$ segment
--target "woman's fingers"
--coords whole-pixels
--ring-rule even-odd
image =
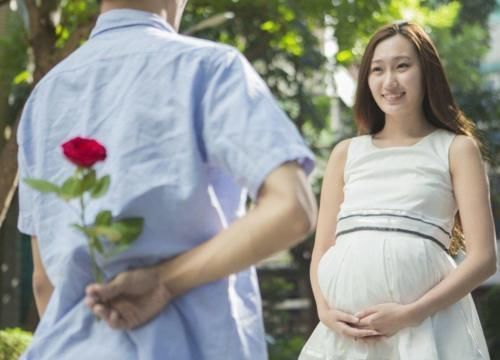
[[[376,307],[372,307],[359,312],[354,315],[360,319],[361,319],[367,316],[376,312],[377,312],[377,308]]]
[[[359,327],[373,327],[373,324],[374,316],[371,316],[375,313],[371,313],[371,314],[362,318],[360,318],[359,325],[358,323]]]
[[[338,310],[334,310],[329,312],[329,316],[323,318],[323,321],[330,329],[343,335],[355,338],[374,337],[382,335],[381,333],[369,326],[363,325],[360,324],[360,320],[357,316]]]
[[[366,344],[372,344],[379,341],[387,338],[387,336],[383,335],[377,335],[373,336],[369,336],[360,338],[360,341]]]
[[[345,323],[349,323],[356,324],[359,322],[359,318],[350,314],[337,310],[335,312],[335,317],[337,321],[341,321]]]
[[[380,335],[376,330],[370,329],[360,329],[353,327],[350,326],[345,323],[339,322],[339,326],[340,330],[343,335],[352,337],[357,338],[367,337]]]

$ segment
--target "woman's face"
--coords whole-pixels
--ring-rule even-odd
[[[403,36],[398,34],[380,42],[376,47],[372,58],[368,82],[371,93],[375,101],[379,107],[386,115],[393,116],[407,115],[422,111],[422,105],[424,94],[422,74],[421,67],[415,47]]]

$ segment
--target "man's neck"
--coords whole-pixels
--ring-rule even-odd
[[[132,9],[139,10],[156,14],[162,17],[167,21],[168,19],[166,6],[164,1],[152,0],[135,1],[131,0],[114,0],[110,1],[103,1],[101,7],[101,13],[116,9]]]

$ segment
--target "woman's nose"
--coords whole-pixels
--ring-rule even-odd
[[[398,86],[397,80],[395,74],[391,72],[387,72],[385,77],[384,80],[384,88],[391,89],[392,89]]]

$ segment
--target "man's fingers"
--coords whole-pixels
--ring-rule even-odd
[[[109,301],[116,297],[125,293],[127,289],[126,282],[126,273],[122,273],[118,275],[108,283],[104,284],[92,284],[87,287],[88,291],[87,290],[88,295],[96,297],[101,300],[99,301],[105,302]]]
[[[110,311],[110,313],[109,317],[107,321],[110,327],[114,329],[126,329],[126,322],[117,311],[113,309],[113,310]]]
[[[103,320],[108,321],[110,312],[108,308],[101,304],[97,304],[92,307],[92,312],[99,318]]]
[[[137,304],[134,305],[127,300],[122,299],[118,299],[111,304],[111,310],[108,323],[112,328],[117,329],[125,330],[132,329],[140,325],[144,322],[138,313]]]
[[[99,302],[97,298],[92,296],[89,296],[87,295],[84,300],[84,303],[88,308],[93,309],[91,308],[99,303]]]

